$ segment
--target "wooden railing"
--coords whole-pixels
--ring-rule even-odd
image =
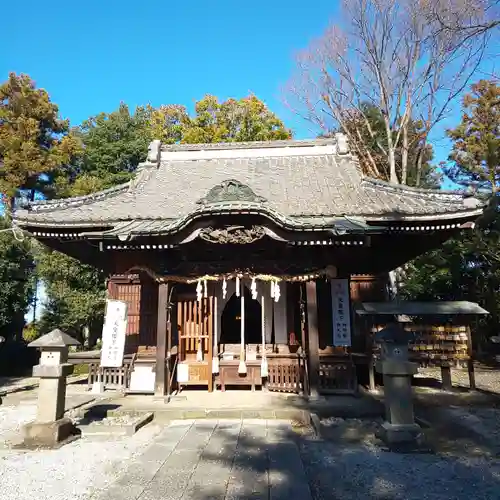
[[[88,385],[90,389],[95,382],[102,382],[105,389],[120,390],[124,390],[129,387],[130,377],[133,367],[135,356],[124,360],[124,363],[122,367],[112,368],[101,368],[99,362],[89,363]]]
[[[354,363],[350,357],[328,357],[320,357],[319,376],[319,392],[326,394],[353,393],[357,392],[357,378]]]
[[[289,393],[298,393],[302,392],[304,388],[303,383],[303,361],[300,357],[294,356],[283,356],[277,355],[268,358],[268,371],[267,388],[269,391]]]

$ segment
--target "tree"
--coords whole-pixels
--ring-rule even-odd
[[[146,157],[148,145],[152,139],[150,119],[150,110],[139,106],[132,115],[127,105],[122,102],[118,109],[111,113],[101,113],[86,120],[78,127],[74,129],[74,133],[81,141],[84,148],[81,155],[73,162],[72,166],[56,178],[56,189],[59,196],[78,196],[108,188],[127,181],[131,178],[138,165]]]
[[[21,189],[28,189],[33,193],[38,189],[43,189],[43,180],[40,175],[51,173],[68,164],[73,156],[79,149],[79,142],[69,131],[69,123],[59,118],[58,107],[51,101],[47,92],[42,89],[37,89],[29,76],[11,73],[7,81],[0,86],[0,190],[6,203],[7,210],[12,209],[15,198]]]
[[[486,189],[494,195],[498,192],[500,177],[500,86],[495,82],[483,80],[471,85],[471,92],[464,97],[462,119],[458,127],[448,131],[448,135],[453,141],[453,149],[449,159],[453,162],[451,166],[445,168],[446,173],[456,184],[467,185],[475,184],[479,188]]]
[[[105,297],[105,277],[103,273],[93,267],[81,264],[77,260],[58,252],[49,250],[39,245],[36,252],[37,271],[38,275],[45,285],[47,294],[46,306],[40,321],[39,331],[45,333],[55,328],[60,328],[80,340],[83,345],[85,329],[88,328],[90,340],[96,339],[100,336],[103,320]]]
[[[1,218],[0,223],[0,335],[7,339],[18,339],[24,326],[24,315],[32,298],[34,291],[34,264],[29,241],[22,238],[20,234],[4,230],[8,227],[6,221]]]
[[[476,185],[487,190],[490,200],[490,206],[479,220],[474,231],[462,238],[456,238],[449,241],[443,247],[420,257],[409,265],[402,293],[408,298],[424,300],[462,300],[466,299],[477,302],[488,310],[490,314],[483,322],[481,339],[497,333],[498,323],[500,319],[500,256],[498,250],[500,243],[500,214],[498,208],[498,185],[500,145],[500,88],[495,82],[481,81],[471,86],[471,92],[464,97],[462,119],[458,127],[448,132],[454,144],[450,156],[452,165],[444,169],[453,181],[464,186]]]
[[[275,114],[271,112],[263,102],[253,95],[238,100],[230,99],[220,103],[217,97],[211,95],[207,95],[196,103],[194,116],[189,116],[186,109],[181,106],[163,106],[152,112],[153,136],[162,140],[163,143],[170,144],[179,142],[189,144],[200,143],[265,141],[287,139],[291,138],[291,132]]]
[[[500,5],[498,0],[472,0],[465,2],[458,0],[433,0],[430,5],[429,16],[432,22],[436,22],[440,29],[451,34],[460,33],[468,38],[476,38],[485,34],[498,36],[498,29],[500,26]]]
[[[363,148],[360,143],[368,135],[385,161],[387,173],[379,170],[380,165],[368,152],[365,159],[373,176],[407,184],[410,140],[409,136],[412,119],[423,123],[417,143],[422,151],[427,147],[427,139],[433,127],[447,113],[449,104],[463,90],[482,58],[486,39],[471,39],[466,34],[442,29],[432,12],[432,2],[403,0],[354,0],[343,2],[343,22],[330,25],[324,34],[297,56],[297,73],[289,83],[288,93],[292,106],[305,117],[326,132],[338,127],[346,133],[354,150]],[[372,129],[364,107],[368,103],[382,112],[384,138],[383,142]],[[396,152],[398,147],[402,147],[400,174],[398,175]],[[356,122],[355,129],[346,125],[354,115]],[[416,171],[420,168],[423,155],[418,153]]]

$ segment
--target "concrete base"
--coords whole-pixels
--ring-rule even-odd
[[[154,417],[152,412],[140,415],[137,415],[135,421],[125,424],[118,423],[114,424],[112,422],[104,424],[97,422],[86,425],[80,425],[79,428],[83,437],[100,435],[111,436],[132,436],[143,427],[152,421]],[[116,417],[121,416],[117,412]],[[106,417],[108,418],[113,419],[113,417]]]
[[[105,392],[105,388],[104,383],[100,382],[94,382],[92,385],[91,393],[96,394],[101,394]]]
[[[72,421],[68,418],[63,418],[57,421],[45,423],[37,422],[36,421],[25,425],[22,429],[23,441],[23,445],[27,447],[46,447],[50,448],[58,446],[69,438],[77,435],[77,431]]]
[[[417,424],[391,424],[387,422],[384,422],[376,433],[376,437],[380,439],[391,449],[403,449],[408,452],[412,449],[420,449],[423,442],[423,436],[421,427]]]

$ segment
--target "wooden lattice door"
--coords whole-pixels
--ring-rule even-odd
[[[214,297],[210,296],[198,301],[196,299],[180,298],[177,305],[178,339],[179,356],[177,376],[179,385],[207,385],[211,392],[213,386],[212,363],[213,351]]]

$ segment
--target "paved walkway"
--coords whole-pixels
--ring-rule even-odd
[[[291,425],[281,421],[258,421],[254,420],[234,421],[199,420],[195,421],[175,421],[165,428],[144,453],[133,460],[123,475],[107,489],[93,495],[92,500],[176,500],[180,499],[191,500],[295,499],[308,500],[312,498]]]

